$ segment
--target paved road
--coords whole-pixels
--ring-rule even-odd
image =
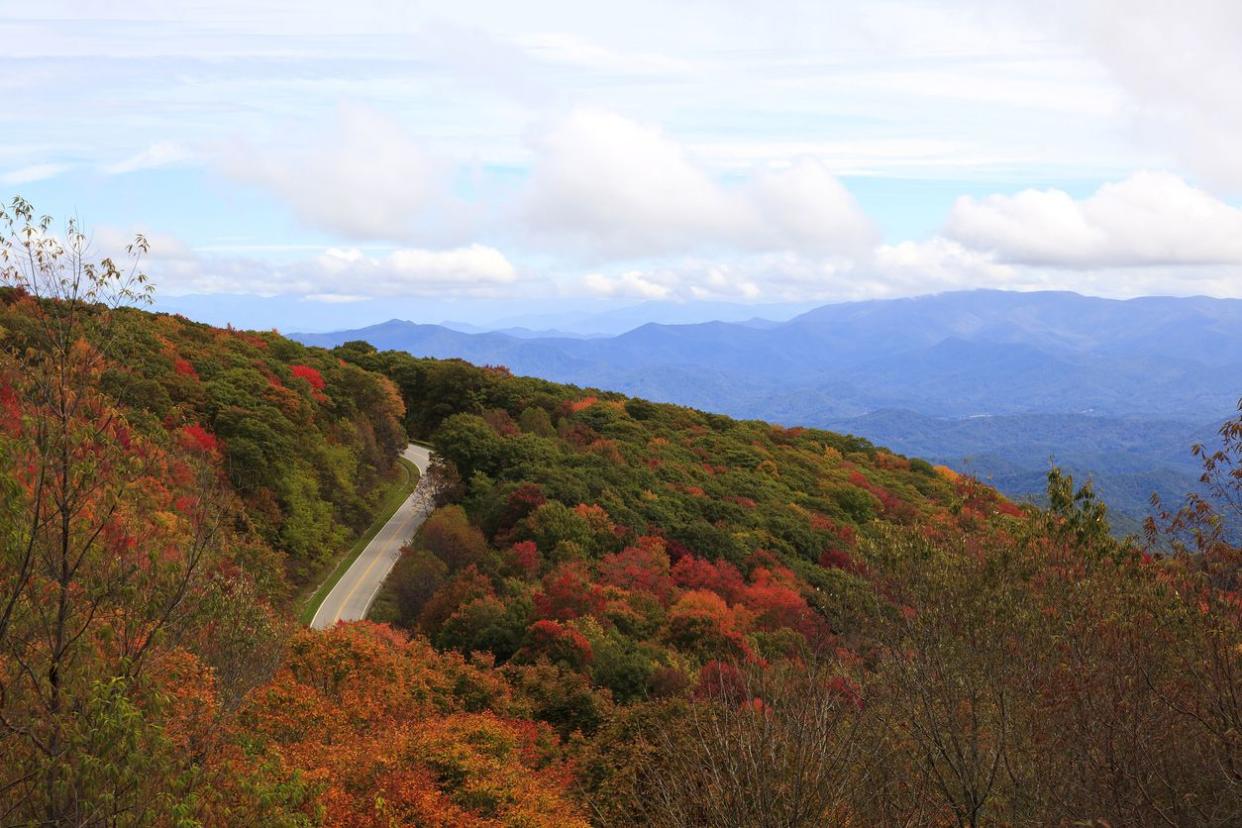
[[[333,626],[339,620],[356,620],[364,618],[367,611],[385,578],[399,558],[401,548],[414,534],[431,509],[420,494],[425,482],[430,461],[430,450],[421,446],[410,444],[403,453],[404,457],[416,465],[421,474],[418,486],[374,537],[321,604],[311,622],[311,628],[322,629]]]

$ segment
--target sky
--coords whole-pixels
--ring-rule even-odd
[[[396,317],[481,323],[560,309],[584,312],[653,301],[711,308],[726,303],[788,306],[976,288],[1063,289],[1119,298],[1155,294],[1242,297],[1242,95],[1242,2],[1206,0],[767,2],[414,2],[410,1],[0,2],[0,198],[21,194],[44,213],[83,220],[102,254],[118,250],[137,231],[152,241],[145,267],[166,302],[240,315],[249,302],[281,329],[339,327]]]

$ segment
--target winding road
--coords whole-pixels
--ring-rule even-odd
[[[319,606],[311,622],[311,628],[324,629],[332,626],[337,622],[363,619],[386,577],[399,558],[401,549],[412,537],[433,507],[423,493],[431,458],[430,449],[410,443],[402,454],[419,469],[420,479],[414,492],[401,504],[393,515],[374,537]]]

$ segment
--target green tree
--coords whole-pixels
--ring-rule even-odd
[[[498,470],[504,442],[489,425],[479,415],[460,413],[451,415],[442,422],[433,439],[437,454],[453,463],[462,479],[469,480],[476,472],[493,473]]]

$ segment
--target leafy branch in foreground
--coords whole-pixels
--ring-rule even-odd
[[[220,490],[210,445],[195,443],[193,434],[182,435],[193,450],[175,454],[131,428],[122,411],[103,393],[101,382],[115,343],[115,312],[120,305],[149,301],[152,288],[139,266],[148,244],[139,236],[127,249],[129,259],[123,267],[110,258],[90,260],[88,238],[73,221],[59,238],[51,232],[50,218],[36,218],[29,203],[17,198],[0,213],[0,282],[12,291],[5,301],[22,305],[24,329],[4,331],[4,352],[0,354],[0,397],[6,401],[0,424],[0,454],[10,472],[3,493],[3,533],[0,543],[0,795],[8,820],[55,825],[113,824],[120,818],[135,823],[168,807],[167,788],[151,770],[152,763],[171,759],[172,747],[143,714],[161,706],[143,672],[162,646],[184,634],[205,578],[204,562],[215,552],[222,516]]]

